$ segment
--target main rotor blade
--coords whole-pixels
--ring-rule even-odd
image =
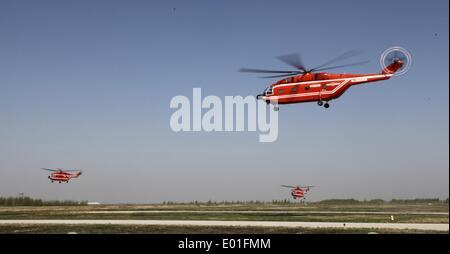
[[[319,71],[335,69],[345,67],[351,66],[362,65],[367,63],[371,61],[361,61],[363,62],[358,62],[347,64],[335,66],[328,67],[322,68],[316,68],[311,70],[314,71],[316,72]]]
[[[329,65],[345,59],[347,59],[355,56],[361,54],[361,52],[357,50],[352,50],[347,52],[346,52],[338,56],[323,64],[312,69],[312,70],[316,70],[320,69]]]
[[[52,171],[56,171],[58,170],[52,169],[44,168],[40,168],[43,170]]]
[[[273,70],[258,69],[246,68],[242,68],[238,71],[242,72],[255,73],[292,73],[296,71],[289,71]]]
[[[285,77],[294,76],[302,73],[300,72],[294,72],[290,74],[275,75],[271,76],[264,76],[259,78],[270,78]]]
[[[297,69],[304,71],[306,71],[306,69],[303,63],[299,54],[287,54],[289,55],[278,56],[277,58],[287,64]]]
[[[297,186],[283,185],[281,185],[281,187],[292,188],[296,188]]]

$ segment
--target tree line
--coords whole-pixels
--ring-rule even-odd
[[[436,198],[426,198],[404,199],[399,199],[385,200],[381,199],[359,200],[351,198],[349,199],[328,199],[312,202],[307,201],[308,203],[319,204],[419,204],[430,203],[435,204],[439,203],[448,204],[449,200],[448,198],[443,200]],[[45,200],[23,196],[18,197],[0,197],[0,206],[72,206],[87,205],[88,201],[79,201],[65,200],[61,201],[55,200]],[[163,201],[162,205],[175,205],[173,204],[182,205],[259,205],[263,204],[282,205],[294,205],[298,203],[298,200],[288,199],[284,199],[280,200],[263,201],[255,200],[242,201],[240,200],[230,201],[215,201],[211,200],[205,201],[200,201],[196,200],[188,202]]]
[[[87,205],[87,201],[75,201],[67,200],[61,201],[55,200],[45,201],[47,200],[38,199],[27,197],[23,196],[25,197],[0,197],[0,206],[70,206]]]
[[[359,200],[351,198],[347,199],[327,199],[313,202],[305,201],[309,203],[320,204],[415,204],[434,203],[432,204],[441,203],[448,204],[449,200],[448,198],[443,200],[436,198],[426,198],[404,199],[397,199],[385,200],[381,199]],[[205,201],[199,201],[195,200],[190,202],[183,202],[165,201],[161,204],[166,205],[171,205],[175,204],[182,205],[227,205],[242,205],[263,204],[284,205],[295,204],[299,202],[298,200],[288,199],[283,199],[281,200],[261,201],[257,200],[239,201],[241,200],[231,201],[215,201],[211,200]]]

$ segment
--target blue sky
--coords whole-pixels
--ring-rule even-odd
[[[20,192],[48,199],[81,199],[105,202],[147,202],[199,200],[278,199],[287,197],[288,192],[279,188],[280,184],[312,184],[318,186],[310,196],[312,200],[327,198],[383,198],[448,197],[449,161],[449,98],[448,1],[313,1],[0,1],[0,195],[16,195]],[[326,110],[313,103],[282,106],[279,117],[279,136],[276,142],[268,144],[258,143],[258,133],[173,133],[168,124],[173,110],[169,108],[170,99],[176,95],[192,96],[192,87],[201,87],[204,95],[255,95],[275,81],[237,72],[240,67],[273,68],[288,68],[274,57],[299,51],[308,67],[316,66],[345,51],[355,48],[364,52],[354,60],[370,60],[369,64],[337,70],[348,73],[375,73],[381,71],[378,61],[382,52],[390,46],[402,46],[412,53],[413,65],[407,74],[385,81],[352,88]],[[50,185],[41,167],[83,168],[86,174],[68,185]]]

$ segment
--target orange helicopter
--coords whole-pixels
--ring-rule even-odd
[[[54,169],[42,168],[41,169],[45,170],[50,171],[52,172],[50,176],[48,176],[52,183],[55,181],[60,182],[58,183],[64,182],[68,183],[72,178],[78,178],[82,173],[82,171],[78,170],[65,170],[61,168]],[[70,172],[77,172],[75,173],[68,173]]]
[[[334,66],[329,66],[344,59],[358,55],[360,51],[349,51],[317,67],[310,69],[306,68],[298,54],[291,54],[278,57],[278,59],[295,68],[296,70],[273,70],[259,69],[241,68],[240,72],[278,74],[261,78],[266,78],[287,77],[274,83],[265,89],[262,94],[258,94],[256,98],[275,105],[274,110],[279,111],[278,104],[284,104],[310,102],[315,102],[319,105],[329,109],[329,101],[339,98],[347,89],[354,85],[390,79],[395,73],[401,70],[411,62],[410,54],[405,50],[396,46],[387,54],[383,54],[382,66],[386,66],[380,73],[368,74],[334,74],[321,71],[364,64],[369,61],[358,62]]]
[[[297,186],[285,185],[281,185],[281,187],[291,188],[291,195],[293,198],[294,199],[305,199],[306,194],[311,190],[309,189],[315,186]]]

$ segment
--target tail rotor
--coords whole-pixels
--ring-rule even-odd
[[[382,54],[380,58],[380,64],[383,70],[383,73],[389,74],[393,74],[394,76],[398,76],[403,74],[407,72],[411,65],[412,61],[412,57],[410,53],[405,49],[401,47],[392,47],[385,50]]]

